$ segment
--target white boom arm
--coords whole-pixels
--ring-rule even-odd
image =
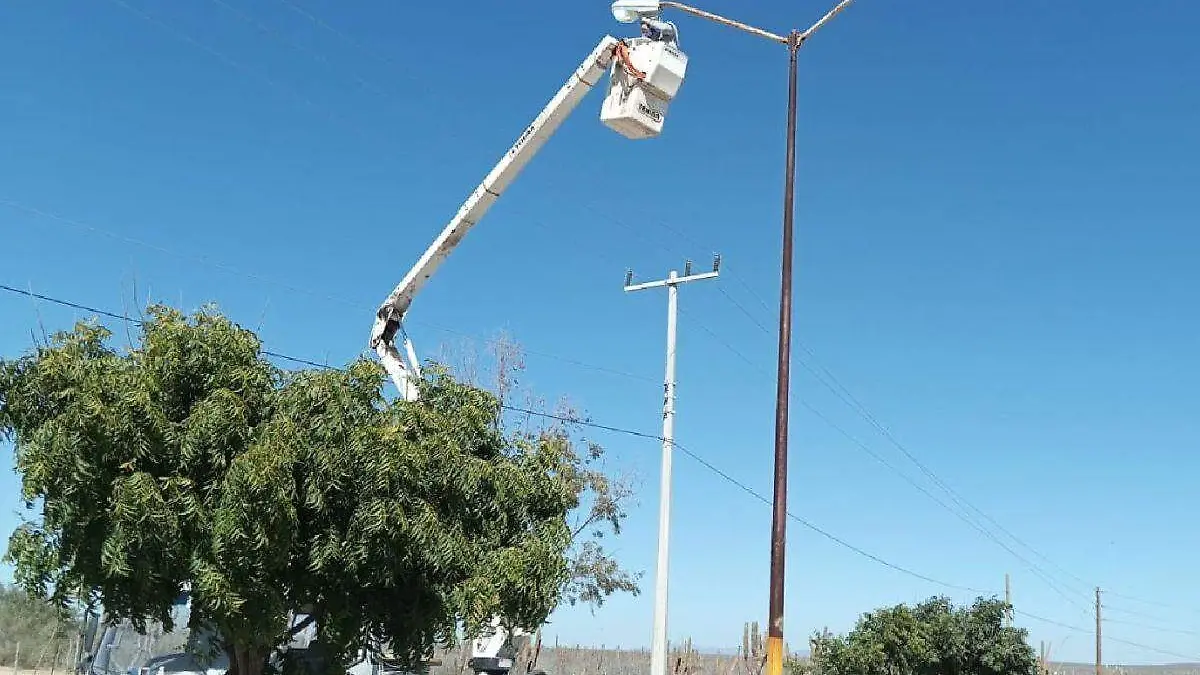
[[[654,138],[661,132],[669,104],[678,91],[686,71],[687,57],[677,46],[677,32],[671,24],[643,19],[642,36],[625,40],[605,36],[461,206],[454,217],[378,309],[369,342],[405,400],[416,400],[420,367],[411,342],[405,337],[403,356],[395,345],[395,336],[416,294],[453,250],[486,213],[519,173],[607,71],[611,69],[609,88],[600,113],[601,121],[624,137],[631,139]]]
[[[423,255],[379,307],[369,341],[404,400],[417,400],[420,365],[410,340],[405,336],[403,356],[395,344],[395,337],[416,294],[580,102],[611,68],[609,89],[600,113],[601,122],[628,139],[654,138],[661,132],[667,109],[682,82],[687,67],[687,57],[678,47],[675,26],[643,17],[641,37],[622,40],[606,35],[477,187]],[[498,653],[510,635],[494,620],[492,630],[473,645],[472,669],[477,673],[507,673],[513,662]]]
[[[455,247],[481,218],[583,98],[608,70],[621,41],[606,35],[557,93],[462,205],[454,217],[379,308],[369,342],[403,397],[408,401],[416,398],[415,378],[420,377],[419,365],[410,341],[405,339],[407,364],[394,343],[395,335],[414,297]]]

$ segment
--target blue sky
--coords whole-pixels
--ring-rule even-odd
[[[876,557],[938,581],[999,593],[1009,571],[1018,609],[1057,623],[1017,617],[1060,658],[1091,658],[1089,602],[1093,585],[1111,590],[1106,661],[1200,661],[1200,593],[1192,565],[1200,545],[1190,522],[1195,461],[1199,322],[1191,308],[1200,235],[1193,226],[1200,136],[1194,123],[1200,55],[1190,44],[1200,8],[1183,2],[893,3],[861,0],[804,48],[801,58],[796,329],[790,486],[794,513]],[[459,3],[450,14],[431,3],[242,0],[49,2],[6,3],[0,15],[0,220],[5,248],[0,283],[119,312],[149,297],[190,308],[212,300],[280,352],[341,364],[363,351],[375,308],[495,161],[605,31],[622,35],[603,2]],[[691,69],[659,140],[633,144],[598,124],[599,94],[590,96],[418,298],[408,325],[422,353],[507,330],[530,351],[525,383],[551,398],[566,393],[600,423],[658,433],[665,299],[661,293],[622,294],[624,267],[652,279],[691,257],[702,266],[717,249],[726,261],[724,277],[681,292],[677,434],[682,444],[762,495],[770,493],[774,336],[782,163],[787,54],[779,47],[694,19],[678,18]],[[766,618],[769,508],[684,455],[676,460],[670,634],[709,646],[734,646],[745,620]],[[789,528],[786,633],[794,647],[821,626],[845,631],[861,611],[942,593],[964,602],[974,596],[890,569],[793,522]],[[652,570],[656,522],[658,443],[596,431],[616,469],[635,473],[642,489],[617,553],[632,568]],[[564,643],[634,646],[649,643],[652,584],[641,597],[616,599],[599,611],[563,610],[547,631]],[[29,347],[34,331],[65,328],[83,313],[0,292],[0,354],[11,358]],[[704,7],[782,32],[814,21],[827,7],[811,3],[708,1]],[[949,497],[901,453],[901,447],[1021,543],[981,520],[1018,557],[953,514]],[[0,531],[16,523],[16,478],[0,472]],[[860,415],[800,364],[830,371],[869,412]]]

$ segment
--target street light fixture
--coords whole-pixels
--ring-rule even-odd
[[[783,675],[783,647],[784,571],[787,511],[788,409],[790,386],[790,365],[792,321],[793,240],[798,49],[816,32],[851,4],[852,0],[842,0],[805,31],[794,30],[783,36],[681,3],[667,0],[616,0],[612,4],[613,18],[622,23],[642,22],[643,33],[661,29],[659,17],[663,9],[673,9],[737,29],[789,47],[789,80],[783,221],[775,432],[774,443],[774,470],[771,539],[769,610],[766,675]],[[660,579],[656,586],[654,626],[652,645],[651,675],[666,675],[666,579]],[[666,532],[665,523],[660,522],[660,533]],[[660,513],[660,518],[666,518],[665,510]]]
[[[655,18],[661,11],[661,3],[656,0],[616,0],[612,5],[612,12],[615,19],[621,23],[633,23],[643,18]]]

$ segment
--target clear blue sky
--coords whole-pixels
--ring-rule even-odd
[[[1169,604],[1161,607],[1112,595],[1106,661],[1200,661],[1200,590],[1193,567],[1200,544],[1193,527],[1199,367],[1193,293],[1200,236],[1195,227],[1200,54],[1192,45],[1200,7],[1185,2],[901,3],[861,0],[802,50],[799,147],[797,337],[817,358],[797,347],[791,465],[794,513],[878,557],[940,581],[1001,593],[1009,571],[1018,609],[1071,626],[1090,627],[1091,586]],[[189,308],[214,300],[278,351],[341,364],[363,351],[374,309],[499,156],[602,34],[628,30],[612,22],[606,2],[400,3],[299,0],[311,18],[276,0],[102,0],[86,3],[6,2],[0,13],[0,214],[5,252],[0,282],[106,309],[131,307],[134,291]],[[526,382],[548,396],[568,394],[601,423],[658,432],[665,302],[662,292],[625,296],[619,288],[626,265],[647,279],[720,250],[728,275],[681,292],[678,435],[682,444],[762,494],[770,493],[774,343],[776,293],[786,71],[785,50],[697,19],[678,19],[691,69],[660,140],[632,144],[598,124],[599,94],[588,99],[414,303],[410,330],[426,356],[466,334],[481,340],[507,329],[532,352]],[[743,620],[766,619],[769,508],[690,459],[677,458],[670,633],[709,646],[734,646]],[[845,631],[861,611],[944,592],[963,602],[973,594],[908,577],[792,523],[789,533],[786,631],[794,647],[821,626]],[[1065,589],[1059,595],[1024,563],[922,493],[833,428],[830,421],[944,502],[949,499],[876,428],[817,381],[799,361],[826,367],[905,448],[954,490],[1032,548],[1006,543]],[[630,567],[653,569],[658,443],[594,432],[613,452],[614,468],[635,472],[643,488],[617,552]],[[562,611],[547,631],[565,643],[647,645],[652,585],[641,598],[616,600],[598,612]],[[58,330],[87,315],[0,292],[0,355],[17,356],[39,326]],[[779,31],[808,24],[827,8],[813,3],[707,1],[706,7]],[[1090,659],[1090,635],[1020,616],[1061,658]],[[16,523],[16,477],[0,473],[0,531]]]

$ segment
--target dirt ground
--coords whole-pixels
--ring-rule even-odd
[[[23,667],[20,670],[20,675],[50,675],[50,668],[44,668],[40,670],[33,670]],[[15,675],[12,670],[12,665],[0,665],[0,675]],[[59,668],[54,670],[54,675],[66,675],[63,669]]]
[[[22,667],[20,670],[20,675],[49,675],[50,671],[48,669],[44,669],[41,671],[36,671]],[[10,665],[8,666],[0,666],[0,675],[16,675]],[[63,673],[62,669],[55,670],[55,675],[59,675]]]

